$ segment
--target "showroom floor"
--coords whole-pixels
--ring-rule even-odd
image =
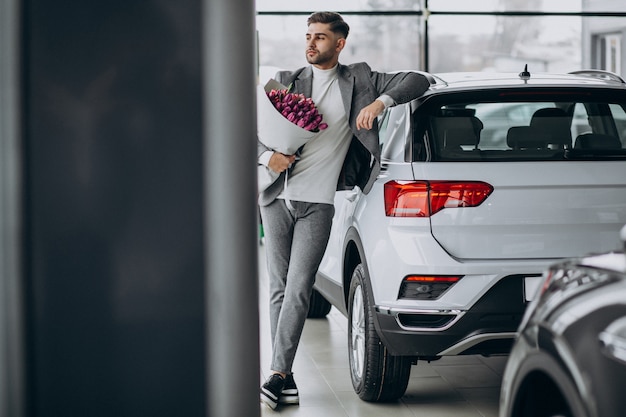
[[[349,373],[347,350],[347,319],[334,307],[326,319],[309,319],[305,326],[293,371],[300,393],[300,406],[279,406],[275,411],[261,405],[261,417],[278,415],[301,417],[407,417],[426,416],[430,417],[461,416],[465,417],[484,416],[497,416],[500,381],[507,357],[486,358],[479,356],[447,357],[433,363],[421,362],[412,367],[411,378],[405,396],[396,402],[385,404],[368,403],[361,401],[353,391]],[[268,289],[264,249],[262,245],[259,252],[260,282],[261,382],[268,376],[271,354],[268,303]]]

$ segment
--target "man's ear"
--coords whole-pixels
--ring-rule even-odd
[[[344,38],[340,38],[337,40],[336,51],[339,52],[345,47],[346,39]]]

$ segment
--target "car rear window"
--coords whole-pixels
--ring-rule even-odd
[[[584,95],[573,101],[553,100],[539,95],[533,96],[520,95],[523,100],[509,100],[498,102],[491,100],[477,100],[443,104],[432,107],[420,120],[426,124],[426,129],[416,142],[416,149],[428,148],[430,152],[420,151],[419,159],[427,155],[432,161],[549,160],[626,158],[626,101],[612,100],[599,101],[590,95],[586,101]]]

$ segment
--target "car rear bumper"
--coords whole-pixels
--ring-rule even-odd
[[[448,355],[471,354],[507,354],[510,350],[527,304],[524,297],[522,275],[506,276],[498,282],[467,311],[451,309],[425,310],[398,309],[381,306],[376,306],[376,326],[381,338],[391,353],[395,355],[428,357]]]

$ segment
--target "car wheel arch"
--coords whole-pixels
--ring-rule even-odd
[[[369,269],[365,258],[363,245],[357,230],[353,226],[347,230],[344,242],[343,271],[342,283],[344,295],[344,300],[347,306],[352,275],[357,265],[362,264],[370,289],[371,287]],[[374,299],[370,299],[373,306]]]
[[[547,353],[541,352],[528,355],[523,359],[511,384],[511,393],[514,397],[510,399],[509,408],[506,412],[507,417],[522,417],[534,414],[528,414],[528,410],[524,410],[523,400],[532,400],[527,396],[539,393],[550,393],[551,403],[555,404],[555,395],[559,395],[568,407],[572,417],[586,416],[596,417],[596,413],[592,410],[588,410],[579,396],[580,389],[569,373],[561,369],[562,365]]]
[[[357,266],[361,263],[365,276],[365,282],[369,289],[367,293],[369,304],[372,308],[376,306],[371,279],[363,245],[357,230],[352,226],[346,233],[344,249],[343,272],[342,283],[346,308],[348,308],[350,287],[353,273]],[[378,314],[373,314],[374,324],[378,334],[382,341],[387,345],[387,341],[382,332],[378,320]]]

